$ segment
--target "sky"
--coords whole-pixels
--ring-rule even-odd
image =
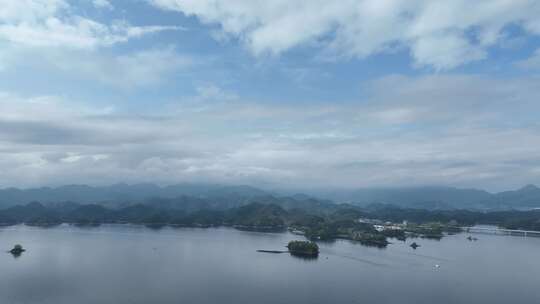
[[[0,0],[0,187],[27,187],[75,184],[105,185],[119,182],[172,184],[181,182],[243,184],[272,188],[349,188],[441,185],[502,191],[540,182],[540,0],[463,0],[443,1],[421,0],[117,0]]]

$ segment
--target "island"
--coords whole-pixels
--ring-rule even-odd
[[[17,244],[9,251],[12,255],[16,256],[20,256],[24,251],[26,251],[21,245]]]
[[[317,244],[315,242],[307,241],[290,241],[287,246],[288,249],[290,253],[294,255],[310,257],[314,257],[318,256],[319,252],[319,248]]]

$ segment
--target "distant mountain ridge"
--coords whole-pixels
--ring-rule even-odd
[[[267,195],[268,193],[262,190],[248,186],[229,186],[205,184],[180,184],[162,187],[154,184],[116,184],[108,186],[69,185],[57,187],[47,187],[26,189],[10,188],[0,189],[0,208],[10,207],[16,205],[26,204],[34,201],[46,204],[64,202],[74,202],[82,204],[124,204],[141,203],[151,198],[172,199],[172,198],[189,197],[192,199],[203,198],[221,198],[225,200],[236,200],[259,196]]]
[[[388,204],[408,208],[431,209],[527,209],[540,208],[540,188],[534,185],[528,185],[524,187],[516,190],[492,193],[483,190],[433,186],[402,188],[393,188],[361,189],[350,191],[344,191],[320,196],[338,201],[347,202],[357,205],[364,206],[372,204]]]
[[[246,185],[233,186],[210,184],[182,184],[163,186],[148,184],[116,184],[108,186],[70,185],[58,187],[48,187],[25,189],[10,188],[0,189],[0,209],[37,202],[47,205],[70,202],[80,204],[98,204],[113,208],[119,208],[137,204],[160,206],[165,209],[199,210],[204,209],[223,209],[232,208],[255,202],[266,204],[275,204],[290,209],[294,208],[321,207],[334,203],[347,203],[365,207],[374,204],[385,204],[405,208],[428,209],[432,210],[463,209],[493,210],[510,209],[529,209],[540,208],[540,188],[534,185],[528,185],[517,190],[492,193],[482,190],[432,186],[404,188],[379,188],[318,192],[314,190],[287,195],[278,191],[269,191]]]

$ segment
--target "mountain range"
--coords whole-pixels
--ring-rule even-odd
[[[337,201],[352,203],[356,205],[365,206],[372,204],[388,204],[406,208],[431,209],[468,209],[487,210],[516,209],[523,210],[540,208],[540,188],[534,185],[528,185],[516,190],[492,193],[483,190],[436,186],[432,186],[401,188],[378,188],[337,191],[329,192],[320,196]]]
[[[278,191],[269,191],[245,185],[235,186],[208,184],[190,184],[186,183],[161,187],[154,184],[118,184],[107,186],[69,185],[58,187],[48,187],[24,189],[12,188],[0,189],[0,209],[36,202],[48,205],[69,202],[81,204],[97,204],[109,207],[124,207],[136,204],[151,204],[169,209],[178,207],[184,210],[215,209],[225,209],[241,206],[253,202],[278,204],[286,208],[304,207],[337,203],[346,203],[364,207],[375,204],[385,204],[405,208],[428,209],[456,209],[497,210],[514,209],[523,210],[540,208],[540,188],[530,184],[517,190],[492,193],[483,190],[433,186],[402,188],[375,188],[333,191],[305,191],[305,193],[288,194]]]

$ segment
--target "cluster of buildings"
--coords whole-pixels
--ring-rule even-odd
[[[370,224],[373,225],[374,229],[380,232],[387,230],[404,230],[408,224],[407,221],[404,221],[400,224],[389,222],[385,222],[377,219],[361,218],[357,220],[360,223]]]

